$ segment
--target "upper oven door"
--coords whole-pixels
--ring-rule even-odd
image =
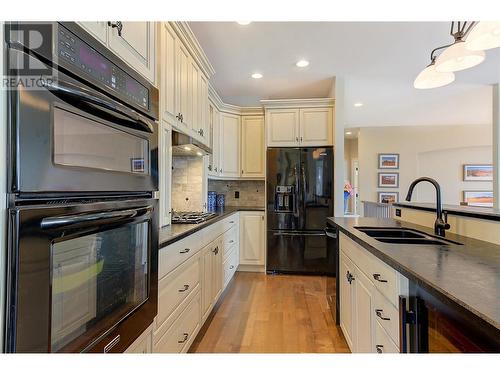
[[[156,214],[158,200],[146,199],[115,202],[57,206],[24,207],[10,210],[10,233],[12,241],[9,251],[9,292],[8,305],[9,311],[6,328],[6,350],[10,352],[78,352],[90,350],[119,325],[126,321],[134,322],[126,333],[120,345],[126,347],[153,321],[157,307],[157,252],[158,246]]]
[[[21,86],[10,92],[11,169],[10,174],[10,189],[12,193],[62,193],[141,192],[158,190],[157,163],[157,123],[124,105],[68,76],[59,70],[54,80],[50,81],[46,80],[35,89]],[[10,61],[28,59],[34,64],[34,57],[11,47],[8,51]]]

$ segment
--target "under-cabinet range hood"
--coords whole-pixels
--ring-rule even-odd
[[[212,149],[193,138],[185,134],[176,131],[172,131],[172,155],[177,156],[203,156],[212,154]]]

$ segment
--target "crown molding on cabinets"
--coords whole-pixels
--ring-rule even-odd
[[[195,60],[198,64],[206,76],[210,79],[215,73],[215,71],[213,67],[199,43],[193,32],[189,26],[187,22],[181,22],[177,21],[175,22],[168,22],[182,41],[188,50],[191,55]]]
[[[335,102],[335,98],[313,98],[309,99],[284,99],[262,100],[260,101],[265,108],[301,108],[306,107],[310,108],[315,107],[334,107]]]
[[[219,95],[215,89],[209,81],[209,98],[217,109],[221,112],[237,115],[244,116],[260,116],[264,115],[264,111],[262,107],[242,107],[226,103],[224,103]]]

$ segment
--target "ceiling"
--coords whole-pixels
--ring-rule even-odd
[[[212,83],[225,102],[241,106],[256,106],[261,99],[309,98],[329,96],[334,77],[343,77],[345,84],[346,127],[417,125],[491,124],[491,89],[489,85],[500,81],[500,48],[486,51],[486,60],[480,65],[456,74],[456,82],[444,87],[430,90],[418,90],[413,88],[413,79],[429,62],[431,49],[448,43],[452,40],[449,32],[450,22],[256,22],[243,27],[235,22],[190,22],[189,24],[216,71]],[[297,68],[294,63],[303,58],[309,60],[311,64],[305,68]],[[261,72],[264,78],[256,80],[250,77],[253,72]],[[363,107],[353,107],[355,102],[363,102]]]

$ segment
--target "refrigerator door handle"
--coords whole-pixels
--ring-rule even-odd
[[[337,237],[337,232],[334,230],[330,228],[325,228],[325,232],[326,236],[330,237],[331,238],[336,239]]]

